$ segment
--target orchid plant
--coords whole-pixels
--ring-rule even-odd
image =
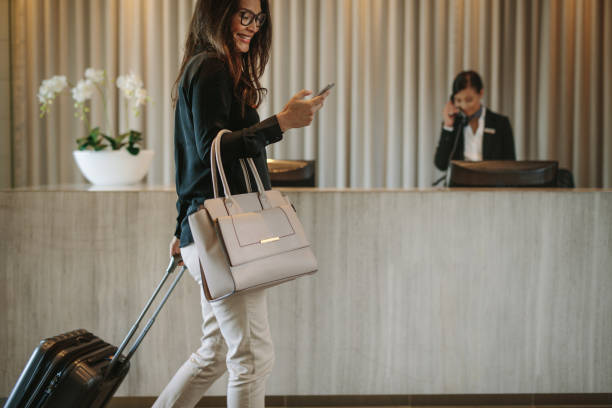
[[[128,152],[134,155],[139,154],[143,134],[135,130],[129,130],[114,137],[102,132],[99,126],[92,128],[89,119],[90,108],[88,103],[94,96],[96,92],[102,97],[106,125],[108,129],[108,123],[106,85],[106,71],[89,68],[85,70],[85,78],[79,80],[75,86],[70,85],[65,76],[56,76],[43,80],[38,93],[38,98],[40,105],[40,114],[41,118],[50,112],[50,108],[57,96],[67,88],[71,87],[71,93],[74,100],[75,116],[84,123],[88,131],[87,135],[76,140],[79,150],[92,149],[96,151],[105,149],[110,146],[114,151],[125,147]],[[150,100],[140,78],[133,73],[117,77],[115,83],[123,96],[125,112],[126,129],[129,129],[128,120],[130,105],[135,118],[140,115],[142,107]]]

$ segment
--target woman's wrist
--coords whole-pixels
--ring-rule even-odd
[[[280,128],[283,133],[289,130],[289,126],[288,126],[286,118],[284,113],[281,112],[281,113],[276,114],[276,117]]]

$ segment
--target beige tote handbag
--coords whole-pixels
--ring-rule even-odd
[[[215,301],[246,290],[276,285],[317,271],[317,262],[294,209],[289,200],[278,191],[270,190],[266,191],[252,159],[245,159],[257,183],[257,191],[232,196],[222,163],[220,147],[223,134],[231,131],[223,130],[216,135],[211,147],[211,173],[213,184],[214,198],[206,200],[202,208],[188,218],[200,262],[200,270],[205,297],[210,301]],[[225,197],[218,197],[217,172],[219,172]],[[250,183],[244,160],[240,159],[243,172],[250,192]]]

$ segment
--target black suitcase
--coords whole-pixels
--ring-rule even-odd
[[[135,323],[122,343],[118,348],[105,342],[88,331],[81,329],[43,340],[34,351],[9,396],[4,408],[36,408],[105,407],[129,371],[129,362],[185,271],[185,266],[181,269],[145,327],[140,334],[126,356],[122,354],[157,295],[178,264],[179,259],[172,258],[164,276]]]

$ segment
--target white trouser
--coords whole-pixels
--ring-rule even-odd
[[[229,373],[227,403],[229,408],[257,408],[264,407],[266,380],[270,373],[274,362],[274,351],[268,323],[266,289],[254,290],[211,303],[206,300],[202,289],[200,270],[195,245],[192,244],[181,249],[182,258],[189,271],[200,287],[203,320],[201,346],[178,370],[157,399],[153,407],[194,407],[208,389],[227,369]]]

